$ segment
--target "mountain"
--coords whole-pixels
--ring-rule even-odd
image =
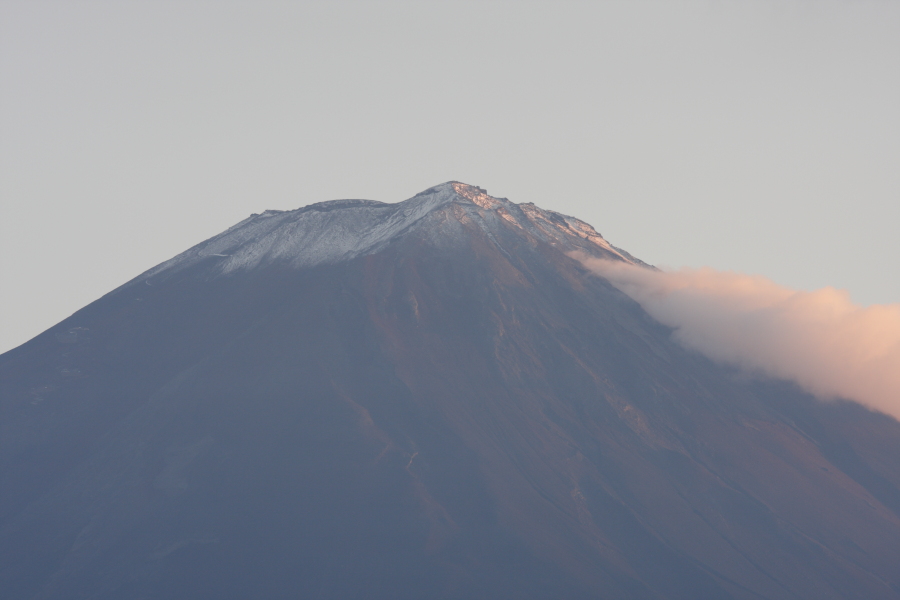
[[[135,278],[0,359],[0,597],[12,599],[480,598],[771,599],[900,599],[900,422],[847,402],[821,403],[787,382],[752,379],[684,349],[634,302],[571,257],[573,251],[643,265],[578,219],[488,195],[478,188],[451,181],[396,204],[347,199],[261,213]]]

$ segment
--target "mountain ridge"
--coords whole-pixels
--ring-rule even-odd
[[[429,188],[402,202],[391,203],[369,200],[335,200],[315,203],[294,210],[265,212],[252,215],[223,232],[152,268],[132,281],[137,283],[169,270],[178,270],[208,258],[220,258],[216,269],[223,274],[252,267],[268,260],[286,262],[301,268],[347,260],[378,251],[429,219],[474,220],[483,228],[495,230],[497,216],[537,237],[567,246],[570,251],[581,250],[593,255],[642,264],[627,253],[611,245],[587,223],[573,217],[542,209],[532,204],[518,205],[506,199],[489,196],[482,188],[453,181]],[[446,236],[448,228],[432,223],[433,235]],[[462,210],[455,213],[449,208],[455,205]]]

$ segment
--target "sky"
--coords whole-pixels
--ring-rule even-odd
[[[801,2],[490,2],[265,2],[82,2],[0,1],[0,352],[17,346],[138,274],[254,213],[343,197],[399,201],[438,183],[454,179],[486,188],[490,194],[574,215],[594,225],[609,241],[649,263],[765,275],[777,285],[808,292],[827,286],[845,290],[858,306],[900,303],[900,2],[829,1]]]

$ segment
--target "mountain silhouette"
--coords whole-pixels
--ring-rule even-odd
[[[900,599],[900,423],[850,402],[819,402],[789,382],[751,378],[684,349],[633,301],[571,257],[574,252],[643,265],[578,219],[488,195],[482,189],[450,181],[396,204],[343,199],[251,217],[121,286],[0,359],[0,597],[11,599],[382,599]]]

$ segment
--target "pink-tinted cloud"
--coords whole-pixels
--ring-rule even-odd
[[[581,262],[635,300],[655,319],[673,328],[678,342],[715,360],[773,376],[792,380],[823,399],[843,397],[900,418],[900,304],[862,307],[852,304],[848,292],[828,287],[813,292],[795,291],[778,285],[762,277],[702,268],[669,272],[575,255]]]

